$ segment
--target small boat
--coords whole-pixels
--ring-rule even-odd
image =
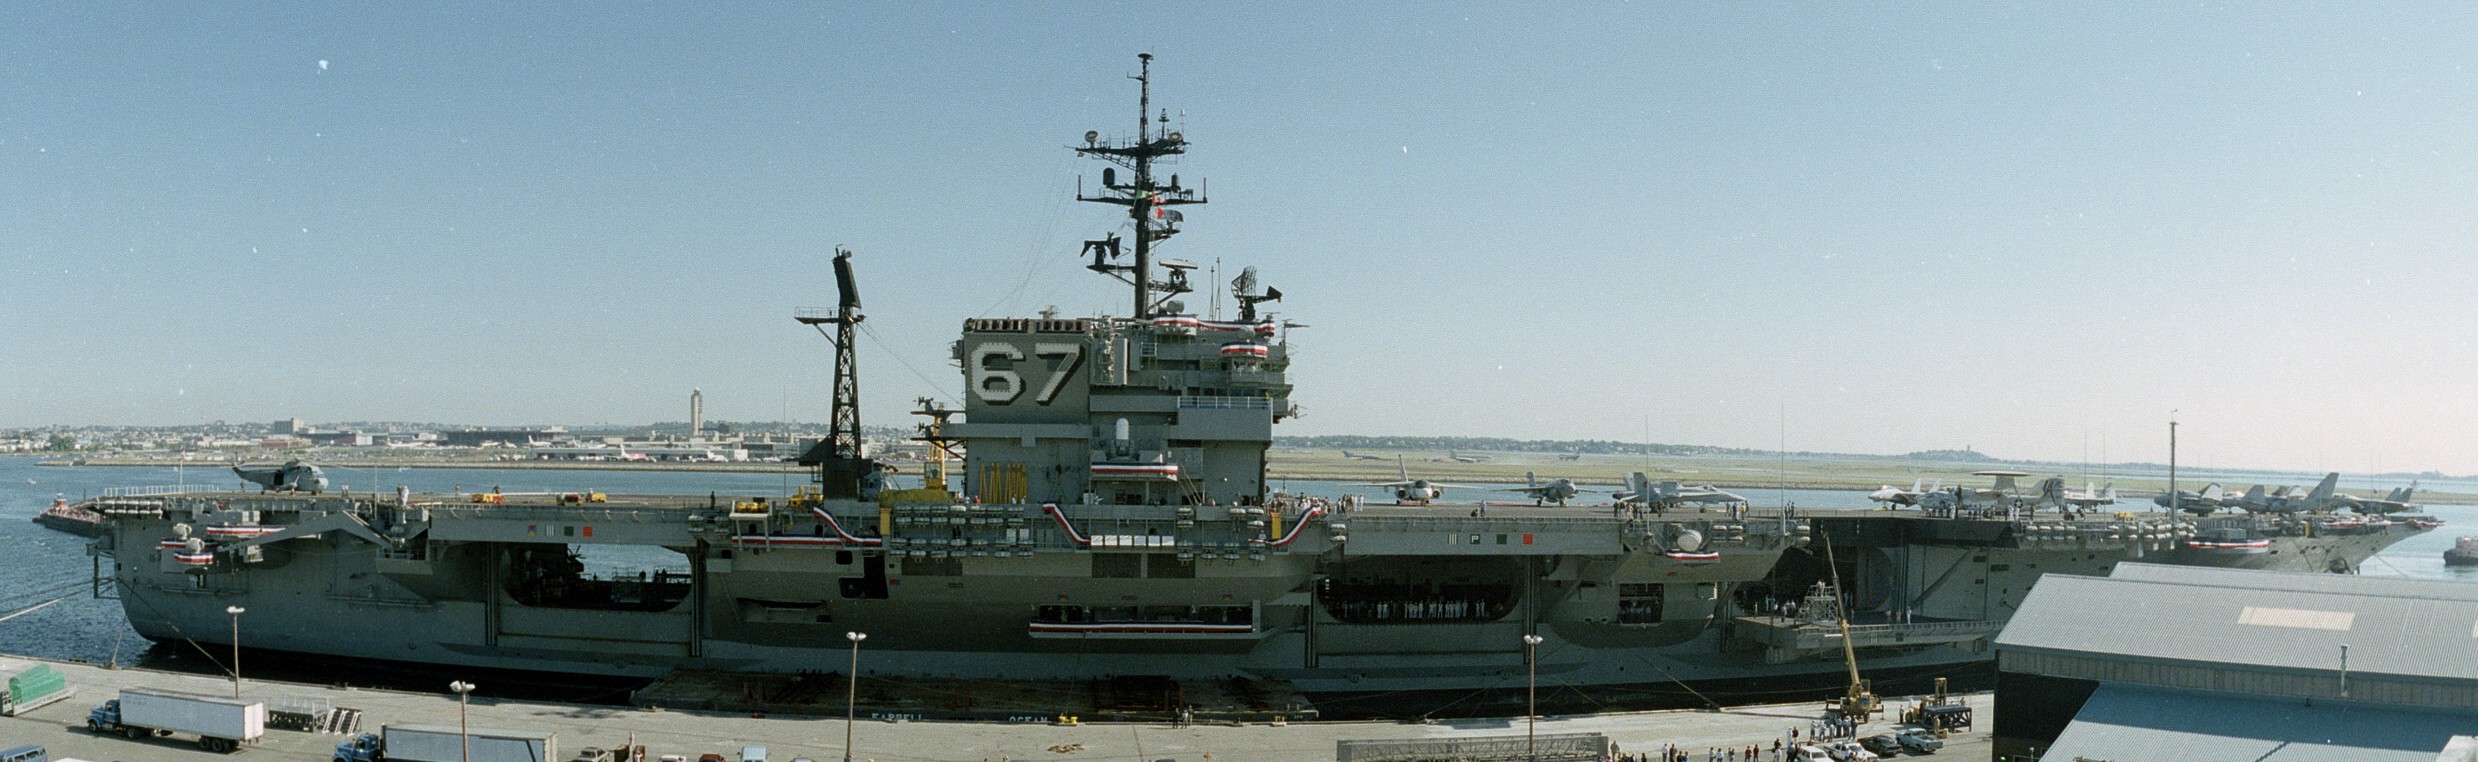
[[[2444,563],[2448,566],[2478,566],[2478,537],[2463,536],[2457,539],[2455,545],[2443,553]]]
[[[88,537],[95,537],[104,533],[106,518],[101,514],[91,510],[70,505],[63,497],[57,496],[49,508],[32,519],[37,524],[57,530]]]

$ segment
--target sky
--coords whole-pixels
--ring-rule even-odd
[[[1078,243],[1126,226],[1117,208],[1071,200],[1102,166],[1072,155],[1085,130],[1132,134],[1138,52],[1153,52],[1154,102],[1193,145],[1171,170],[1210,190],[1162,255],[1259,271],[1286,295],[1300,416],[1276,433],[1590,438],[1877,454],[1966,447],[2007,459],[2163,461],[2173,414],[2184,464],[2312,470],[2478,472],[2477,303],[2478,7],[2466,4],[1529,4],[1331,3],[163,4],[36,2],[0,9],[0,426],[425,419],[479,425],[679,421],[696,387],[712,420],[824,419],[831,346],[791,313],[832,303],[831,251],[853,249],[870,329],[860,348],[865,423],[906,425],[912,398],[960,393],[947,348],[966,317],[1124,312],[1124,290],[1078,266]]]

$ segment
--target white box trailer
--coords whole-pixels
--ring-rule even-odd
[[[110,718],[119,728],[135,737],[136,731],[173,732],[198,735],[201,747],[228,752],[245,743],[255,743],[264,733],[266,714],[264,702],[148,689],[130,688],[122,691],[116,704],[117,716]],[[95,726],[101,717],[90,716],[90,727]]]
[[[470,742],[470,762],[558,762],[554,733],[473,728],[461,732],[454,726],[406,725],[390,724],[381,728],[385,758],[391,762],[464,762],[466,744]]]

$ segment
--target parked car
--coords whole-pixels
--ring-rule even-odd
[[[1884,756],[1892,756],[1900,753],[1902,748],[1895,735],[1889,733],[1869,736],[1858,739],[1858,744],[1867,751]]]
[[[1857,743],[1849,740],[1843,740],[1830,743],[1826,748],[1832,759],[1836,762],[1870,762],[1880,759],[1879,756],[1867,750]]]
[[[1901,732],[1896,737],[1903,749],[1914,754],[1929,754],[1941,749],[1945,744],[1944,739],[1937,737],[1933,732],[1923,729],[1910,729]]]

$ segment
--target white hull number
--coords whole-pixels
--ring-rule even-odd
[[[1012,344],[992,342],[978,346],[970,354],[970,384],[976,396],[984,403],[995,405],[1011,404],[1021,396],[1025,388],[1025,379],[1013,367],[1025,359],[1022,351]],[[1034,353],[1037,357],[1058,359],[1052,365],[1052,374],[1039,391],[1034,400],[1039,405],[1050,405],[1072,373],[1079,367],[1083,348],[1080,344],[1043,342],[1034,344]]]

